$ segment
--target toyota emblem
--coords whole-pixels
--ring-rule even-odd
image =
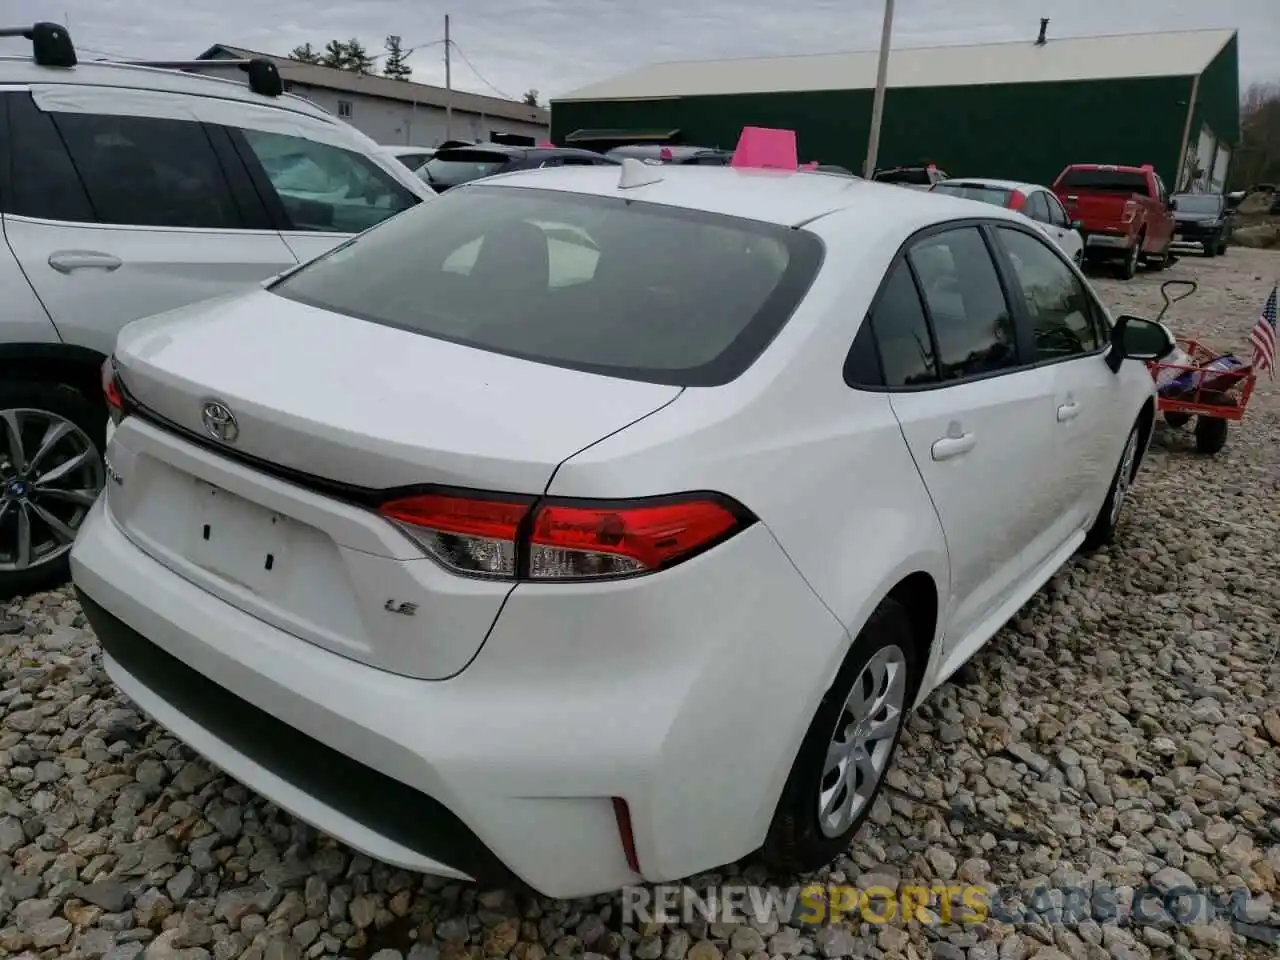
[[[233,412],[223,402],[216,400],[209,400],[204,403],[202,410],[202,422],[206,433],[215,440],[225,443],[234,443],[239,436],[239,424]]]

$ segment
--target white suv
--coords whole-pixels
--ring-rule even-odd
[[[27,592],[64,580],[71,540],[103,481],[102,449],[105,414],[98,375],[121,327],[130,320],[256,284],[323,252],[353,234],[433,196],[434,192],[371,140],[306,100],[282,93],[279,75],[269,61],[225,64],[240,80],[209,77],[173,69],[108,62],[78,63],[66,31],[54,24],[0,33],[32,42],[36,57],[0,58],[0,286],[6,302],[0,313],[0,596]]]
[[[334,836],[392,864],[458,878],[513,874],[548,895],[567,897],[693,874],[764,849],[774,864],[811,869],[844,848],[872,805],[909,709],[977,650],[1079,547],[1111,540],[1153,425],[1155,384],[1142,363],[1173,348],[1168,330],[1145,319],[1110,319],[1076,267],[1020,214],[825,173],[648,164],[628,158],[618,167],[563,167],[503,175],[461,186],[260,290],[136,322],[123,331],[104,384],[117,422],[108,450],[110,480],[71,552],[73,576],[111,677],[139,706],[231,775]]]

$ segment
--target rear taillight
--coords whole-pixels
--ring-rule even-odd
[[[394,499],[378,509],[444,567],[459,574],[487,578],[549,582],[625,577],[649,573],[675,565],[717,544],[754,522],[754,517],[734,501],[716,494],[693,494],[637,501],[590,501],[497,497],[449,492],[424,494]]]
[[[1009,209],[1016,211],[1022,210],[1026,203],[1027,199],[1026,195],[1016,190],[1012,192],[1009,203]]]
[[[1127,223],[1132,222],[1136,215],[1138,207],[1134,200],[1126,201],[1122,216],[1122,222]]]
[[[104,362],[101,369],[101,381],[104,399],[112,423],[119,424],[124,416],[124,399],[118,375],[112,358],[107,358]]]

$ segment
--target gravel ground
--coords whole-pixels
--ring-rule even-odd
[[[857,883],[981,883],[1016,892],[1043,917],[1030,923],[851,925],[801,929],[772,922],[625,927],[617,897],[570,903],[520,898],[408,874],[351,853],[217,772],[138,714],[102,674],[93,637],[67,590],[27,598],[13,607],[26,621],[26,635],[0,639],[0,952],[24,957],[209,958],[375,957],[379,960],[570,956],[707,960],[806,955],[974,960],[1276,956],[1280,949],[1280,664],[1269,661],[1280,619],[1280,391],[1263,382],[1246,419],[1216,459],[1192,454],[1187,432],[1160,430],[1132,501],[1119,546],[1069,565],[911,722],[887,791],[848,855],[815,880]],[[1169,271],[1125,283],[1099,278],[1097,287],[1112,306],[1154,316],[1163,279],[1194,277],[1203,290],[1170,314],[1170,326],[1247,355],[1245,339],[1270,285],[1280,274],[1280,253],[1234,249],[1222,260],[1185,259]],[[1058,922],[1037,887],[1114,889],[1121,904],[1146,885],[1243,892],[1216,920],[1171,924],[1149,909],[1115,924],[1081,911]],[[767,881],[750,866],[736,880]]]

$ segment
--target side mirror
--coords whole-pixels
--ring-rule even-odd
[[[1118,372],[1124,360],[1159,361],[1176,350],[1176,339],[1170,330],[1162,323],[1130,315],[1122,315],[1117,320],[1112,330],[1111,347],[1106,359],[1108,367],[1114,372]]]

